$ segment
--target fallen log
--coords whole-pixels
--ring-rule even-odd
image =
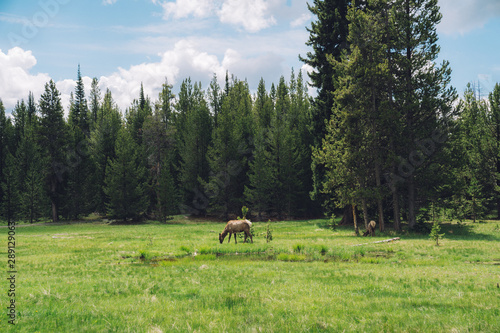
[[[353,245],[351,246],[359,246],[371,244],[378,243],[386,243],[399,240],[401,239],[399,237],[395,237],[395,238],[385,240],[377,241],[370,243],[365,243]]]

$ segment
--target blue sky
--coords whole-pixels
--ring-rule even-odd
[[[182,80],[190,76],[193,81],[201,81],[205,89],[215,72],[222,83],[226,70],[241,79],[247,79],[251,89],[255,89],[261,76],[269,86],[283,75],[288,79],[292,66],[296,71],[308,69],[297,59],[299,54],[303,55],[309,50],[305,43],[309,35],[304,27],[310,25],[311,18],[305,0],[40,0],[0,0],[0,96],[8,110],[31,90],[37,99],[48,80],[53,78],[62,94],[63,103],[67,107],[70,92],[74,90],[78,63],[88,91],[92,77],[100,78],[101,90],[110,89],[118,105],[124,110],[139,93],[140,83],[144,83],[145,91],[154,101],[166,76],[175,91]],[[468,81],[480,82],[482,93],[486,94],[500,78],[500,0],[440,0],[444,20],[438,27],[441,49],[440,59],[449,59],[453,70],[452,83],[461,94]]]

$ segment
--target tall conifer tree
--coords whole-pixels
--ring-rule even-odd
[[[104,192],[106,173],[106,168],[110,160],[115,159],[115,144],[118,132],[122,126],[121,114],[116,104],[113,99],[111,91],[108,89],[105,94],[102,104],[99,111],[99,115],[97,123],[91,133],[89,144],[89,150],[93,165],[93,172],[92,181],[94,185],[94,195],[92,201],[92,205],[97,212],[105,213],[106,209],[106,203],[108,203],[108,198]]]
[[[40,115],[40,125],[39,132],[41,140],[41,146],[44,147],[47,158],[47,162],[44,169],[45,172],[49,195],[52,207],[52,219],[54,222],[58,221],[59,211],[63,189],[63,182],[67,169],[65,151],[67,144],[67,127],[63,117],[63,110],[60,98],[60,94],[52,80],[45,85],[45,91],[41,96],[39,101]]]
[[[138,160],[138,146],[134,141],[129,130],[122,127],[119,131],[116,141],[116,158],[110,160],[106,170],[105,188],[104,190],[109,199],[107,206],[109,215],[125,221],[130,218],[135,218],[144,213],[148,206],[148,200],[142,180],[144,177],[145,171],[142,165]]]

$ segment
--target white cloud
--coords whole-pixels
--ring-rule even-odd
[[[439,0],[439,4],[443,17],[441,22],[437,27],[439,32],[449,35],[458,34],[464,34],[475,29],[483,27],[489,20],[496,17],[500,17],[500,1],[496,0]]]
[[[317,91],[316,88],[315,88],[310,85],[312,82],[309,76],[310,73],[314,72],[314,68],[308,64],[303,64],[301,68],[304,80],[308,83],[308,93],[309,95],[314,97],[317,95]]]
[[[282,4],[283,0],[182,0],[168,1],[152,0],[153,3],[162,5],[164,12],[163,19],[180,19],[192,16],[198,18],[204,18],[213,16],[217,16],[220,22],[233,25],[240,27],[249,32],[256,32],[274,25],[277,23],[275,18],[272,14],[272,11],[277,9]]]
[[[195,81],[209,81],[215,72],[221,78],[225,72],[221,64],[216,56],[198,50],[195,44],[184,40],[175,43],[174,49],[162,53],[160,62],[145,63],[132,66],[128,69],[119,68],[118,71],[108,76],[104,76],[100,78],[100,83],[102,87],[109,88],[113,94],[115,100],[122,110],[130,106],[133,99],[138,97],[141,82],[143,82],[145,93],[155,100],[157,97],[162,84],[166,77],[170,84],[175,84],[181,79],[190,77]]]
[[[0,97],[7,109],[13,108],[17,102],[22,98],[26,99],[29,91],[32,91],[35,97],[40,96],[43,91],[45,85],[50,79],[49,74],[39,73],[33,76],[29,70],[36,65],[37,61],[31,51],[25,51],[18,47],[14,47],[4,54],[0,48]]]
[[[177,85],[183,80],[190,77],[193,82],[201,82],[206,89],[215,72],[219,80],[219,84],[223,85],[226,72],[233,73],[240,79],[248,79],[250,84],[257,85],[261,76],[268,82],[277,82],[278,78],[289,70],[285,65],[285,59],[277,52],[259,53],[251,56],[231,48],[226,47],[224,53],[218,56],[211,51],[206,51],[203,42],[191,40],[179,40],[172,48],[160,54],[160,60],[155,62],[149,62],[131,66],[127,69],[119,68],[113,73],[99,78],[101,92],[109,88],[115,101],[123,112],[129,107],[134,99],[138,98],[142,81],[145,93],[154,101],[158,98],[158,94],[166,77],[170,84]],[[0,95],[7,109],[12,109],[18,100],[27,97],[28,91],[33,91],[37,102],[44,89],[44,85],[52,78],[47,74],[32,74],[28,71],[38,62],[31,52],[17,47],[10,50],[5,54],[0,51]],[[75,79],[64,79],[56,82],[57,87],[61,94],[61,99],[66,115],[68,115],[70,95],[75,89],[76,83]],[[92,79],[84,75],[83,81],[87,98],[89,95]]]
[[[215,72],[219,80],[219,84],[223,85],[226,71],[233,73],[240,79],[248,79],[256,85],[261,76],[270,81],[275,81],[288,69],[284,67],[284,59],[274,53],[261,54],[254,56],[246,56],[234,49],[227,48],[220,58],[215,54],[200,50],[205,48],[202,42],[193,40],[179,40],[172,49],[162,53],[159,61],[132,66],[127,69],[119,68],[117,72],[100,78],[101,91],[107,88],[111,90],[113,97],[119,106],[123,110],[130,106],[133,99],[138,98],[141,81],[143,83],[145,92],[152,100],[156,100],[162,84],[167,77],[169,83],[175,85],[180,83],[180,81],[190,77],[193,82],[202,82],[205,90]]]
[[[215,7],[215,0],[177,0],[174,2],[160,2],[156,0],[153,0],[154,3],[160,3],[164,9],[164,19],[168,19],[171,17],[178,19],[187,17],[191,15],[199,18],[204,17],[210,16],[213,12]]]
[[[276,19],[270,13],[270,2],[263,0],[225,0],[218,14],[221,22],[241,26],[246,30],[250,32],[257,32],[276,24]]]
[[[303,13],[301,16],[292,21],[291,20],[290,26],[295,28],[296,27],[300,27],[305,26],[306,22],[308,22],[311,18],[311,14],[307,13]]]

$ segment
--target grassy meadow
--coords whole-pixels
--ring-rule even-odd
[[[112,225],[99,221],[62,225],[18,226],[16,230],[16,304],[17,318],[15,326],[8,324],[6,315],[0,321],[0,332],[274,332],[498,332],[500,327],[500,223],[495,221],[471,224],[443,223],[441,232],[445,234],[438,247],[428,236],[409,233],[377,232],[375,237],[354,237],[352,229],[340,228],[335,231],[325,228],[326,220],[270,222],[273,239],[269,244],[265,242],[266,223],[254,223],[254,244],[235,242],[219,244],[218,236],[225,224],[177,217],[167,224]],[[7,262],[7,229],[2,228],[4,243],[2,255]],[[372,243],[397,236],[402,240],[387,243]],[[4,291],[1,306],[7,308],[8,299]],[[2,289],[8,289],[8,281],[2,277]]]

